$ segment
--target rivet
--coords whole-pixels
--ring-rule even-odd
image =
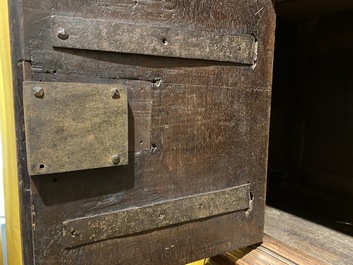
[[[116,155],[113,155],[111,159],[112,159],[113,164],[118,165],[120,162],[120,156],[118,154],[114,154]]]
[[[35,97],[39,97],[38,98],[43,96],[44,95],[44,91],[42,87],[37,86],[33,88],[33,93]]]
[[[111,89],[111,97],[114,99],[119,99],[120,97],[120,93],[118,88],[115,88]]]
[[[68,39],[69,35],[66,31],[65,28],[59,27],[58,30],[57,35],[60,39],[64,40]]]
[[[72,231],[71,234],[74,238],[75,237],[80,236],[80,232],[78,231]]]

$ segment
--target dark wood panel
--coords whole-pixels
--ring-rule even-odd
[[[305,142],[304,157],[305,169],[303,181],[316,188],[350,197],[352,196],[353,176],[352,163],[353,159],[352,140],[353,128],[352,124],[353,114],[353,94],[351,88],[352,80],[351,69],[353,40],[350,36],[353,31],[352,11],[347,11],[336,15],[324,16],[313,23],[304,27],[302,38],[311,54],[313,60],[317,62],[318,66],[307,64],[304,71],[308,73],[305,77],[305,85],[307,93],[305,124]]]
[[[278,20],[277,43],[276,49],[277,53],[274,74],[273,112],[271,125],[272,133],[270,152],[270,170],[273,174],[270,180],[281,179],[289,183],[324,192],[335,193],[339,196],[352,197],[353,173],[351,164],[353,160],[352,141],[353,128],[352,124],[353,114],[353,102],[351,66],[353,41],[351,32],[353,32],[352,22],[353,10],[346,11],[301,21]]]
[[[24,38],[25,56],[31,63],[31,77],[34,81],[53,82],[106,82],[135,80],[150,84],[152,88],[148,95],[141,96],[141,86],[129,89],[129,164],[124,166],[31,177],[33,229],[35,264],[181,264],[260,241],[262,237],[269,122],[273,51],[274,9],[271,1],[228,0],[220,2],[215,0],[197,1],[174,0],[170,1],[117,1],[112,3],[105,1],[49,1],[25,0],[23,4],[25,33]],[[107,52],[53,48],[51,41],[51,26],[50,19],[52,15],[80,17],[88,19],[107,19],[188,30],[201,30],[219,34],[251,35],[255,37],[258,45],[256,62],[253,66],[226,62],[207,61]],[[112,238],[66,250],[62,240],[62,221],[93,215],[106,214],[123,209],[141,206],[247,184],[251,187],[251,201],[248,210],[218,216],[135,234],[118,238]],[[138,150],[135,146],[142,134],[145,145]],[[144,114],[140,116],[140,123],[135,121],[135,114],[140,111]],[[21,178],[29,178],[25,173]],[[137,106],[141,99],[143,105]]]
[[[337,0],[335,1],[327,0],[311,1],[301,0],[276,0],[276,13],[280,16],[285,18],[294,19],[301,19],[320,16],[321,15],[338,12],[345,10],[352,9],[353,7],[353,2],[350,0]]]

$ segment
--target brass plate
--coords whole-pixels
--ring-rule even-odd
[[[30,175],[46,174],[123,165],[128,164],[128,123],[127,90],[123,85],[117,83],[113,84],[105,84],[38,82],[24,82],[23,87],[24,113],[26,133],[27,156],[28,170]],[[118,89],[119,95],[112,96],[113,89]],[[35,94],[37,88],[37,97]]]
[[[52,16],[53,47],[58,47],[126,53],[149,55],[172,57],[210,60],[221,61],[252,65],[255,63],[257,54],[255,37],[249,34],[238,35],[232,34],[217,34],[213,32],[197,30],[190,30],[157,26],[142,24],[129,24],[116,21]]]
[[[250,202],[250,184],[246,184],[241,186],[205,193],[170,200],[135,208],[131,208],[99,215],[64,221],[63,224],[63,233],[64,243],[66,247],[71,247],[116,237],[128,235],[140,232],[168,226],[192,221],[217,215],[248,209]]]

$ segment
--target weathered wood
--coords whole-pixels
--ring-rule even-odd
[[[277,265],[293,264],[302,265],[335,264],[343,265],[351,264],[351,259],[353,252],[353,239],[349,236],[322,226],[304,219],[271,207],[266,207],[266,212],[265,233],[263,243],[232,251],[211,258],[209,264],[212,265],[268,265],[266,264]]]
[[[119,83],[107,84],[46,82],[32,82],[26,81],[23,86],[25,123],[26,131],[27,154],[28,170],[31,175],[55,173],[112,166],[124,165],[128,164],[128,124],[127,89]]]
[[[26,159],[26,149],[23,111],[22,92],[22,83],[25,78],[30,78],[30,76],[25,76],[25,73],[33,72],[27,59],[24,50],[24,40],[23,21],[21,1],[17,0],[8,2],[9,12],[9,21],[11,48],[11,57],[12,85],[14,101],[14,109],[16,132],[16,147],[18,162],[18,166],[17,170],[18,174],[12,177],[18,179],[20,223],[22,258],[22,262],[29,265],[34,264],[34,254],[33,235],[32,231],[33,227],[32,217],[31,190],[31,180],[28,175]]]
[[[131,116],[129,122],[129,133],[130,135],[134,134],[133,140],[129,139],[129,150],[133,150],[136,152],[142,151],[146,151],[151,149],[151,129],[152,97],[152,88],[153,84],[151,82],[131,80],[124,83],[128,91],[128,95],[129,109],[131,112]]]
[[[342,265],[351,264],[353,252],[353,238],[325,227],[296,216],[290,214],[270,207],[268,207],[266,211],[266,217],[265,230],[268,235],[276,239],[281,243],[295,250],[298,250],[298,253],[303,253],[319,261],[318,264],[333,264]],[[303,261],[298,264],[309,264]]]
[[[94,216],[84,217],[72,220],[65,220],[63,223],[63,235],[66,247],[71,247],[106,239],[134,234],[136,233],[196,220],[237,211],[250,209],[250,184],[246,185],[200,194],[180,198],[134,208],[126,209]]]
[[[129,164],[122,166],[53,174],[31,176],[31,207],[35,264],[138,264],[142,265],[161,264],[178,265],[260,241],[262,237],[269,124],[274,30],[274,12],[272,2],[268,0],[187,1],[183,0],[161,1],[72,1],[66,0],[54,1],[24,0],[23,5],[24,37],[24,55],[31,63],[31,77],[38,82],[75,82],[83,83],[140,82],[139,86],[131,85],[128,90],[129,104]],[[215,35],[254,36],[257,41],[257,59],[254,65],[202,60],[53,47],[51,21],[51,16],[73,16],[77,17],[85,19],[118,21],[124,23],[201,32],[209,32]],[[83,245],[69,249],[65,248],[63,240],[63,221],[105,214],[200,194],[240,186],[248,183],[251,187],[252,201],[248,211],[238,211],[125,236]],[[146,95],[140,92],[144,85],[152,87]],[[142,141],[149,146],[137,146]],[[29,178],[27,173],[20,178]]]
[[[53,26],[52,31],[53,46],[57,47],[104,51],[172,57],[209,60],[223,61],[244,64],[254,64],[256,60],[257,48],[257,44],[254,36],[250,35],[242,35],[218,34],[208,31],[194,31],[182,29],[163,27],[157,25],[135,24],[130,24],[109,20],[86,19],[69,17],[58,17],[54,16],[52,22]]]
[[[269,236],[265,234],[263,243],[254,245],[244,248],[225,253],[211,258],[207,265],[277,265],[315,265],[324,264],[320,260],[313,257],[308,253],[304,252],[292,247],[287,246],[285,242],[281,242],[276,239]],[[282,219],[277,221],[282,222]]]

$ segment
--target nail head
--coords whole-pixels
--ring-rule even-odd
[[[119,99],[120,97],[120,93],[118,88],[113,88],[111,91],[111,97],[114,99]]]
[[[58,30],[58,37],[63,40],[67,39],[69,36],[70,35],[66,32],[65,28],[59,27]]]
[[[38,86],[37,86],[33,88],[33,93],[35,96],[36,97],[42,97],[44,95],[44,91],[43,88],[42,88]]]
[[[118,165],[120,162],[120,156],[117,154],[116,154],[112,156],[112,160],[113,164]]]

